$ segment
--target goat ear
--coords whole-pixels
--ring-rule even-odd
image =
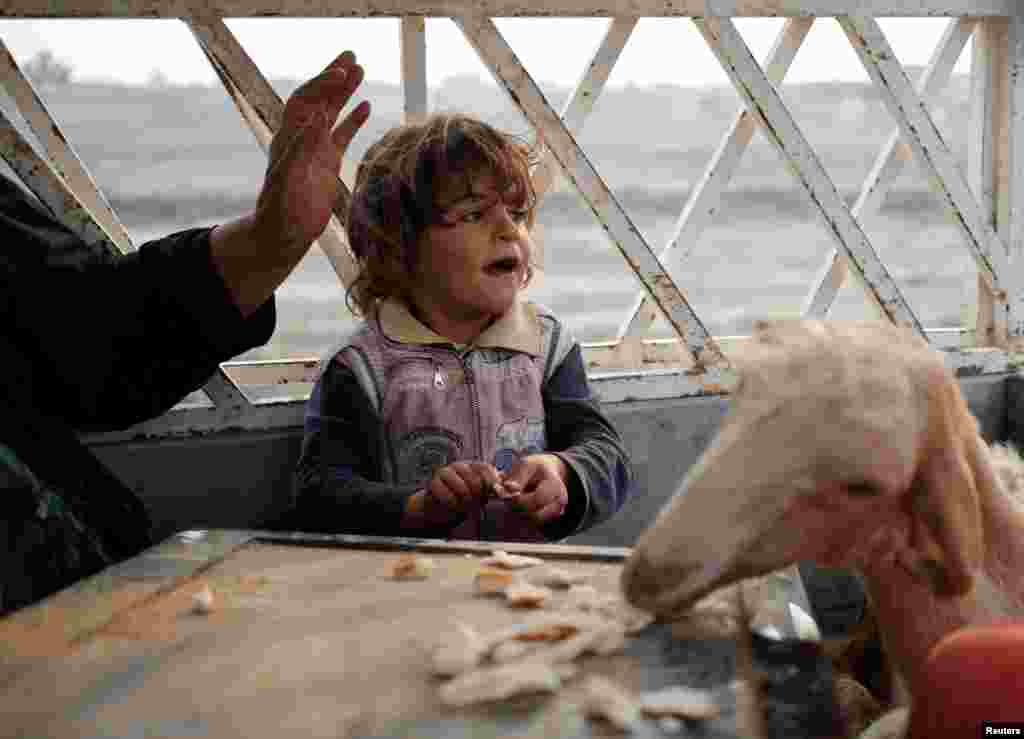
[[[929,408],[928,441],[912,487],[910,556],[917,559],[906,563],[910,568],[927,579],[938,597],[957,597],[966,594],[973,585],[973,571],[981,564],[982,550],[981,514],[978,485],[985,482],[986,462],[982,455],[975,421],[964,403],[954,382],[929,385]]]

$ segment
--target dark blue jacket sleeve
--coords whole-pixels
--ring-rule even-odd
[[[417,491],[417,485],[394,485],[383,482],[386,448],[380,419],[349,367],[331,360],[316,384],[306,406],[304,439],[295,477],[295,508],[290,525],[307,531],[385,536],[410,535],[400,527],[407,499]],[[444,537],[451,531],[449,527],[443,530],[417,530],[417,536]]]
[[[210,258],[210,229],[190,229],[143,245],[136,252],[120,257],[85,243],[56,220],[12,182],[0,176],[0,290],[0,307],[7,334],[28,356],[40,374],[38,386],[47,390],[34,401],[81,429],[114,429],[159,415],[206,381],[219,363],[268,340],[276,323],[273,298],[246,319],[242,317]]]
[[[631,464],[620,435],[602,411],[588,384],[580,347],[576,343],[543,388],[548,449],[562,458],[572,470],[573,476],[569,489],[569,504],[564,515],[544,529],[548,538],[557,539],[580,532],[607,519],[621,507],[631,492],[633,484]]]

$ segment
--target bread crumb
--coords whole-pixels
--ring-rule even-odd
[[[429,558],[414,554],[406,554],[399,557],[393,565],[391,573],[393,578],[397,580],[420,580],[428,578],[435,567],[435,562]]]
[[[503,594],[508,586],[515,582],[516,578],[514,574],[506,570],[485,567],[479,570],[475,577],[475,586],[478,593],[487,595],[496,594]]]
[[[208,585],[204,585],[202,589],[192,595],[193,611],[200,614],[208,614],[213,611],[214,599],[213,594]]]
[[[502,550],[495,550],[491,556],[482,560],[483,566],[497,567],[507,569],[522,569],[543,564],[543,560],[538,558],[513,554],[510,554]]]

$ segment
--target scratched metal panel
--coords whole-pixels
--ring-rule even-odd
[[[1002,199],[1006,204],[1000,233],[1007,243],[1011,264],[1019,265],[1024,256],[1024,10],[1008,21],[1007,58],[1007,145],[1009,149],[1006,156],[1005,177]],[[1024,336],[1024,285],[1018,285],[1009,299],[1008,333],[1011,338],[1020,341]]]
[[[728,185],[756,129],[757,122],[744,105],[736,114],[684,206],[671,237],[659,256],[664,263],[672,263],[678,270],[692,252],[705,228],[716,211],[722,194]],[[775,85],[781,85],[815,18],[787,19],[764,63],[768,79]],[[641,295],[631,309],[619,332],[619,338],[644,336],[657,317],[657,311],[646,295]]]
[[[1005,402],[1005,412],[1006,420],[1005,439],[1019,450],[1024,450],[1024,376],[1017,374],[1006,379]]]
[[[754,59],[730,18],[708,18],[693,20],[738,91],[752,109],[757,111],[764,132],[780,153],[800,185],[807,193],[825,228],[856,272],[867,294],[884,316],[894,323],[907,326],[924,337],[924,331],[895,282],[873,248],[868,238],[854,218],[776,90]]]
[[[402,18],[400,24],[400,59],[404,122],[409,123],[417,123],[426,118],[428,111],[428,91],[426,71],[426,45],[425,18],[421,16],[408,16]]]
[[[30,127],[55,168],[61,173],[68,186],[85,205],[103,233],[123,254],[133,250],[132,240],[73,148],[59,125],[20,68],[6,46],[0,40],[0,81]]]
[[[221,18],[191,17],[188,23],[199,45],[265,152],[269,153],[272,136],[281,128],[285,104]],[[327,256],[340,280],[346,287],[353,282],[357,273],[355,258],[348,246],[344,231],[344,225],[351,196],[348,186],[339,178],[341,192],[328,225],[316,241]]]
[[[113,255],[120,255],[120,251],[93,216],[88,207],[79,201],[59,172],[48,160],[42,157],[4,109],[0,106],[0,154],[21,180],[60,221],[88,244],[97,244]]]
[[[845,17],[838,19],[885,103],[896,120],[906,141],[915,155],[915,161],[924,172],[937,195],[944,201],[950,217],[961,232],[982,276],[997,295],[1020,281],[1010,269],[1005,247],[971,191],[953,155],[949,150],[920,97],[913,88],[876,21],[866,17]]]
[[[495,78],[542,136],[566,175],[585,199],[611,241],[661,309],[667,321],[684,341],[696,364],[714,375],[726,364],[715,343],[673,280],[594,167],[490,19],[468,16],[455,19],[457,24]]]
[[[904,169],[910,157],[908,146],[901,142],[901,132],[898,126],[891,134],[877,158],[851,210],[853,217],[862,223],[880,209],[890,185]],[[927,66],[916,83],[916,88],[923,98],[936,96],[947,84],[954,67],[969,39],[977,22],[975,18],[958,18],[950,21]],[[847,271],[846,261],[834,250],[827,259],[805,300],[802,315],[809,318],[824,318],[828,313],[845,279]]]
[[[1000,188],[996,184],[999,168],[997,164],[1000,137],[995,127],[1002,101],[998,89],[1002,86],[999,68],[1002,62],[1005,26],[996,19],[983,19],[977,24],[972,52],[970,102],[967,135],[967,181],[985,213],[997,224],[995,202]],[[1006,332],[1007,304],[1004,296],[995,296],[979,274],[977,282],[975,309],[975,323],[979,344],[989,346],[1001,344]]]
[[[585,68],[584,72],[564,106],[560,116],[566,127],[574,137],[581,132],[586,119],[592,110],[619,57],[638,21],[636,17],[618,17],[610,20],[601,42]],[[558,163],[550,150],[545,150],[541,161],[532,175],[533,186],[540,197],[549,189]]]
[[[1020,11],[1019,0],[612,0],[606,3],[595,0],[405,0],[365,0],[340,3],[330,0],[204,0],[202,11],[225,17],[369,17],[409,15],[456,16],[473,13],[494,17],[515,16],[613,16],[624,15],[647,16],[825,16],[841,14],[862,14],[876,16],[1008,16]],[[149,17],[177,18],[191,16],[196,10],[196,3],[191,0],[78,0],[74,2],[54,2],[50,0],[3,0],[0,4],[0,16],[52,18]]]
[[[407,635],[425,615],[432,629],[461,595],[458,576],[476,565],[463,558],[488,552],[486,543],[384,537],[328,536],[213,529],[184,531],[137,557],[17,613],[0,623],[0,655],[5,668],[0,690],[4,734],[57,737],[162,733],[216,736],[243,726],[245,736],[280,736],[283,727],[302,731],[329,726],[347,736],[404,737],[607,737],[606,729],[586,720],[576,700],[527,698],[460,710],[442,710],[423,688],[423,652],[403,637],[398,644],[381,645],[379,630],[394,624]],[[584,668],[608,673],[642,691],[683,684],[714,691],[721,713],[699,724],[700,735],[712,739],[812,739],[839,734],[830,662],[819,645],[795,640],[792,622],[778,623],[785,639],[768,639],[749,630],[749,617],[763,604],[807,603],[799,578],[784,570],[742,587],[739,639],[676,634],[670,624],[653,624],[630,636],[621,655],[589,658]],[[398,687],[411,702],[395,712],[373,711],[368,703],[379,699],[372,689],[359,691],[350,681],[373,679],[336,663],[329,677],[296,641],[289,654],[261,663],[266,651],[309,629],[313,639],[335,627],[312,623],[302,604],[318,602],[343,618],[333,644],[344,664],[406,670],[411,681]],[[407,589],[405,597],[357,587],[378,575],[399,552],[427,553],[456,577],[440,578],[428,594]],[[512,544],[507,550],[587,567],[607,588],[629,551],[621,548]],[[186,608],[192,581],[204,582],[218,593],[218,608],[200,620]],[[654,721],[641,721],[634,737],[678,736]],[[200,685],[184,718],[175,692]],[[736,677],[753,687],[741,708],[733,688]],[[334,681],[332,698],[319,703],[325,677]],[[351,710],[367,707],[366,722],[351,723]],[[484,600],[461,609],[489,615]],[[255,684],[236,671],[246,665],[257,674]],[[182,667],[195,668],[191,681],[181,682]],[[404,602],[416,605],[395,617]],[[364,637],[376,648],[365,650]]]

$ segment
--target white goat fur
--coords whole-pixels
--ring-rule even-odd
[[[759,325],[745,355],[736,360],[741,380],[718,435],[649,528],[640,536],[623,573],[623,590],[632,603],[670,618],[714,589],[804,560],[856,569],[863,576],[887,654],[912,694],[929,649],[946,634],[963,625],[997,622],[1024,610],[1024,463],[1014,449],[986,446],[941,355],[912,333],[886,323],[793,321]]]

